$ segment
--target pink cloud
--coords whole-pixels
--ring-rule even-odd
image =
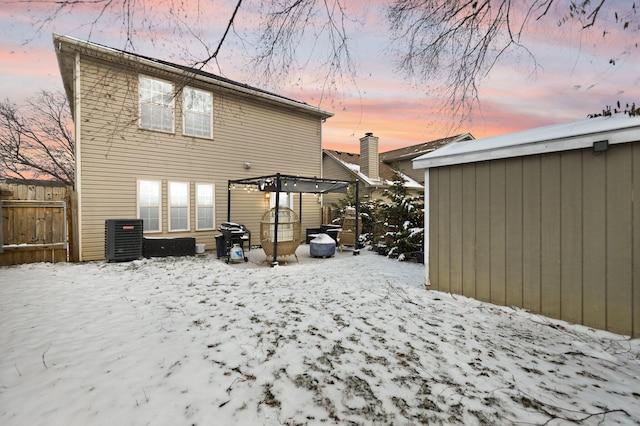
[[[266,87],[259,83],[253,69],[247,66],[245,47],[235,34],[226,41],[219,59],[225,77],[276,92],[335,113],[323,126],[323,140],[326,148],[357,152],[360,138],[367,131],[380,136],[380,147],[383,151],[469,131],[476,137],[490,136],[558,122],[579,119],[619,100],[640,102],[640,61],[637,48],[624,53],[636,33],[613,29],[604,43],[596,32],[579,32],[571,27],[557,28],[553,15],[542,24],[531,27],[524,41],[541,65],[534,76],[532,60],[520,50],[507,54],[480,87],[481,105],[472,112],[473,121],[462,126],[453,125],[453,119],[422,91],[417,90],[395,71],[384,51],[386,24],[378,12],[380,5],[363,0],[357,0],[346,5],[366,25],[353,34],[352,49],[358,67],[357,86],[345,79],[337,92],[321,92],[325,76],[308,66],[275,87]],[[9,97],[32,95],[37,88],[59,88],[61,84],[51,40],[51,31],[88,39],[120,49],[126,44],[121,31],[121,10],[114,7],[95,28],[90,25],[95,17],[96,7],[80,3],[73,12],[59,15],[57,19],[47,23],[33,42],[25,46],[22,42],[33,37],[33,25],[52,11],[50,3],[32,3],[25,12],[24,4],[9,3],[0,9],[0,26],[6,35],[0,45],[0,93]],[[187,30],[187,25],[214,50],[236,2],[179,2],[163,0],[147,1],[144,9],[136,9],[133,16],[140,20],[146,13],[148,19],[138,21],[135,46],[138,53],[189,65],[205,56],[206,50]],[[250,36],[260,21],[259,10],[243,4],[234,29],[242,36]],[[610,54],[615,57],[616,65],[608,64]],[[611,22],[605,13],[603,22]],[[215,66],[208,71],[220,72]]]

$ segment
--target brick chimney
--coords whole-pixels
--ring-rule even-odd
[[[378,143],[379,138],[373,135],[373,133],[366,133],[364,137],[360,138],[360,171],[374,181],[379,179],[379,166]]]

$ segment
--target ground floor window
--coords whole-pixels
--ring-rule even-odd
[[[147,232],[160,232],[161,214],[161,181],[143,180],[138,180],[138,217],[143,220],[143,229]]]
[[[198,182],[185,182],[166,180],[154,180],[138,179],[137,184],[137,206],[138,218],[143,219],[144,232],[182,232],[215,230],[215,187],[214,183]],[[166,209],[166,217],[163,217],[163,209]]]
[[[196,230],[210,230],[214,229],[214,205],[215,189],[213,184],[196,183]]]
[[[169,182],[168,186],[169,222],[169,231],[189,231],[189,183],[185,182]]]

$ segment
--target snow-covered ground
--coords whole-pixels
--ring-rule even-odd
[[[346,251],[328,259],[309,258],[309,245],[298,249],[300,261],[273,268],[259,263],[265,257],[261,250],[251,250],[249,263],[226,264],[212,256],[152,259],[124,263],[40,264],[0,268],[0,425],[144,425],[457,424],[640,424],[640,342],[626,337],[548,319],[516,309],[499,307],[459,296],[424,289],[423,265],[391,260],[365,250],[357,257]]]

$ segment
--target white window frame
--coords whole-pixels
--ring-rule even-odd
[[[195,191],[196,225],[196,230],[198,231],[211,230],[215,229],[215,184],[211,183],[201,182],[197,182]],[[200,219],[199,215],[201,206],[203,208],[211,208],[211,212],[212,218],[210,226],[204,227],[200,227]],[[211,187],[211,205],[202,203],[201,204],[199,187]]]
[[[279,198],[279,202],[280,206],[289,208],[293,210],[294,208],[294,193],[290,192],[280,192]],[[276,193],[272,191],[270,198],[270,208],[274,208],[276,201]]]
[[[162,232],[162,184],[161,180],[137,179],[137,192],[136,196],[137,202],[137,217],[143,219],[143,232],[146,233]],[[148,219],[145,219],[141,213],[141,208],[152,208],[157,206],[158,212],[158,229],[150,229]],[[148,183],[156,185],[156,190],[157,204],[151,203],[151,197],[144,197],[148,199],[144,201],[141,197],[142,193],[142,186]],[[148,194],[152,194],[150,190]]]
[[[141,129],[151,130],[168,133],[175,133],[175,105],[174,86],[172,82],[140,74],[139,77],[139,103],[138,101],[139,115],[138,124]],[[152,116],[148,123],[143,118],[143,106],[146,105],[153,111],[160,112],[161,116],[161,123],[154,125]],[[163,109],[169,109],[171,116],[171,125],[169,129],[164,124],[164,119]],[[145,79],[152,83],[156,83],[156,87],[152,89],[146,89],[147,85],[142,83]]]
[[[182,107],[183,135],[188,136],[210,139],[213,139],[213,96],[211,92],[206,91],[188,86],[185,86],[183,90]],[[205,120],[203,121],[208,121],[208,133],[200,132],[193,130],[188,130],[188,121],[187,114],[193,114]],[[209,102],[202,105],[206,110],[208,106],[208,111],[203,111],[189,107],[188,97],[196,93],[198,93],[209,97]]]
[[[168,232],[190,231],[190,186],[189,182],[173,181],[169,181],[167,187],[168,220]],[[186,227],[173,228],[172,211],[175,208],[186,209]],[[186,190],[186,194],[182,193],[178,195],[186,196],[186,199],[182,200],[174,200],[174,195],[179,187],[182,190]]]

